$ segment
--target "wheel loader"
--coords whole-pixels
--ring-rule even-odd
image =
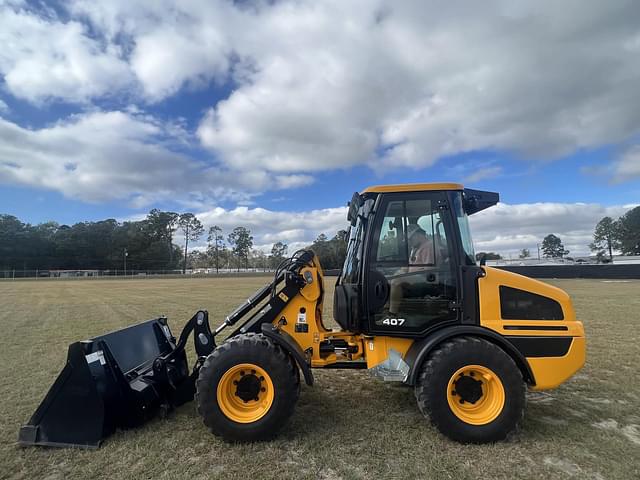
[[[418,408],[445,436],[462,443],[484,443],[504,440],[519,430],[525,410],[525,391],[554,389],[581,368],[585,360],[585,335],[568,295],[560,289],[529,278],[476,263],[467,217],[498,203],[498,193],[474,190],[450,183],[373,186],[353,195],[348,207],[349,237],[345,262],[333,292],[333,318],[340,328],[328,328],[323,316],[324,276],[318,257],[310,250],[300,250],[277,267],[272,282],[253,294],[212,331],[207,310],[197,311],[176,340],[163,316],[124,329],[70,345],[66,365],[29,422],[19,430],[19,444],[30,445],[97,447],[115,429],[137,426],[159,412],[164,414],[193,398],[207,428],[228,441],[255,441],[273,437],[294,413],[302,382],[314,385],[314,369],[365,369],[381,379],[413,387]],[[197,360],[190,372],[184,347],[192,333]],[[229,334],[218,346],[214,340],[224,331]]]

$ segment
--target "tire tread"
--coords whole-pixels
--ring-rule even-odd
[[[232,337],[221,344],[206,358],[201,367],[196,384],[195,398],[197,411],[202,417],[205,424],[213,434],[221,436],[228,441],[245,441],[266,440],[272,438],[280,429],[284,427],[292,414],[299,396],[300,386],[299,372],[295,360],[279,346],[263,335],[250,332]],[[221,412],[216,401],[206,397],[216,394],[210,392],[212,380],[218,376],[218,365],[223,361],[234,356],[239,356],[238,364],[252,359],[244,360],[243,356],[261,354],[272,364],[271,369],[279,372],[281,377],[278,381],[284,387],[280,389],[282,406],[277,411],[269,412],[261,419],[251,424],[239,424],[230,420]],[[274,401],[272,408],[277,408]],[[277,379],[273,378],[274,384]]]
[[[484,339],[470,336],[461,336],[445,341],[432,353],[422,366],[418,375],[414,392],[419,410],[438,430],[451,439],[465,443],[485,443],[511,439],[520,431],[524,417],[526,402],[524,381],[521,372],[511,357],[498,346]],[[516,411],[508,413],[514,414],[516,418],[510,418],[508,428],[499,432],[493,432],[485,438],[477,436],[461,434],[459,429],[455,429],[447,415],[441,415],[438,411],[443,411],[443,405],[438,404],[437,398],[431,391],[433,381],[441,372],[447,370],[447,365],[455,353],[472,351],[485,359],[501,357],[509,367],[509,373],[515,377],[509,380],[510,386],[504,385],[505,380],[501,378],[508,395],[511,390],[516,404]],[[522,402],[522,407],[517,409],[517,402]],[[473,430],[474,426],[469,426],[469,430]],[[446,409],[450,412],[447,404]]]

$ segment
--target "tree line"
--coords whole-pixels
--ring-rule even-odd
[[[602,218],[595,227],[594,240],[590,245],[590,249],[595,252],[598,258],[605,258],[608,252],[610,261],[613,257],[613,250],[619,251],[624,255],[640,255],[640,206],[630,210],[620,217],[615,220],[607,216]]]
[[[152,209],[143,220],[118,222],[115,218],[92,222],[80,222],[70,226],[52,222],[30,225],[11,215],[0,214],[0,270],[62,270],[84,269],[107,270],[181,270],[185,272],[187,268],[244,269],[274,269],[290,253],[289,246],[281,241],[274,243],[269,254],[254,248],[254,239],[249,228],[239,226],[228,232],[215,224],[206,232],[207,248],[189,251],[189,246],[203,238],[205,230],[200,220],[192,213],[178,213]],[[600,261],[610,261],[614,250],[626,255],[640,255],[640,207],[636,207],[615,220],[609,217],[602,218],[596,226],[590,247]],[[340,269],[344,261],[347,245],[347,230],[340,230],[331,238],[321,233],[310,246],[318,254],[325,269]],[[544,258],[564,258],[569,254],[558,235],[549,234],[542,241],[541,248]],[[476,259],[501,259],[500,254],[493,252],[479,252]],[[181,245],[174,244],[176,232],[181,233],[185,242]],[[530,249],[522,249],[519,256],[524,259],[531,257]]]
[[[143,220],[119,222],[113,219],[67,225],[50,222],[33,225],[21,221],[13,215],[0,214],[0,270],[183,270],[195,268],[236,269],[274,269],[288,254],[288,245],[281,241],[274,243],[269,254],[254,248],[253,237],[249,228],[238,226],[228,233],[216,224],[207,230],[207,249],[190,250],[190,246],[201,239],[206,231],[200,220],[192,213],[178,213],[152,209]],[[320,256],[323,266],[328,269],[341,268],[346,253],[347,233],[342,229],[331,240],[323,233],[309,246]],[[177,232],[182,234],[184,244],[177,245],[174,241]]]
[[[287,244],[281,241],[274,243],[269,253],[253,249],[253,237],[248,229],[244,227],[236,227],[225,237],[221,227],[214,225],[208,231],[206,249],[192,252],[189,256],[189,263],[192,268],[213,268],[218,272],[221,268],[230,269],[250,268],[255,269],[275,269],[288,255],[293,253]],[[345,258],[348,238],[346,230],[341,230],[330,240],[324,233],[319,235],[309,247],[319,256],[324,269],[337,269],[341,268]]]
[[[190,228],[192,219],[189,214],[179,214],[153,209],[143,220],[119,222],[113,218],[94,222],[80,222],[70,226],[53,222],[47,222],[36,225],[24,223],[14,216],[4,214],[0,216],[0,269],[50,269],[92,269],[109,270],[122,269],[126,266],[133,270],[144,270],[177,269],[184,260],[182,249],[172,242],[176,231]]]

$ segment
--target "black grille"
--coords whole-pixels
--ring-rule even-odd
[[[551,298],[514,288],[503,286],[499,286],[500,296],[501,318],[512,320],[563,320],[564,318],[562,309],[559,303]]]

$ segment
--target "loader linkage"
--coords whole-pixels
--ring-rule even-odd
[[[186,323],[176,342],[165,317],[160,317],[94,338],[74,343],[69,346],[66,365],[27,424],[21,427],[17,441],[21,446],[35,445],[65,447],[98,448],[102,440],[119,428],[130,428],[140,425],[158,413],[165,414],[176,407],[193,400],[195,392],[195,383],[204,360],[216,349],[215,336],[245,317],[259,305],[264,304],[264,308],[250,316],[232,336],[249,325],[255,329],[270,321],[269,312],[274,312],[285,302],[275,294],[277,285],[285,280],[283,291],[293,297],[304,285],[304,280],[292,270],[308,260],[304,254],[276,273],[272,282],[259,290],[225,319],[223,323],[212,332],[209,323],[209,313],[201,309]],[[190,374],[185,350],[189,337],[193,333],[196,361]]]

